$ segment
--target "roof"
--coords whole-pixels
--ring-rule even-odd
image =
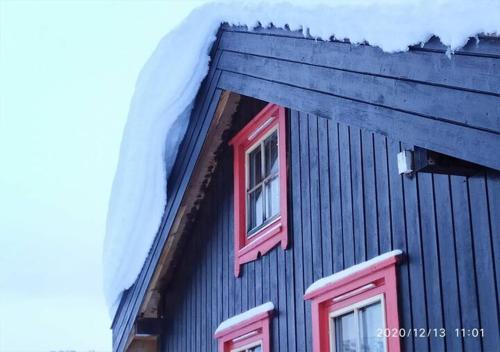
[[[500,160],[495,155],[485,152],[500,148],[498,134],[500,130],[498,104],[489,104],[500,96],[500,77],[496,75],[484,76],[484,72],[495,72],[500,56],[500,39],[483,35],[478,45],[473,39],[450,59],[445,56],[448,49],[435,37],[422,47],[418,46],[405,53],[389,54],[368,45],[355,46],[343,41],[318,42],[299,33],[287,30],[258,28],[252,31],[241,27],[223,26],[218,33],[216,43],[212,49],[210,70],[197,95],[187,133],[174,164],[169,181],[169,196],[159,232],[137,280],[124,296],[113,323],[114,349],[122,350],[137,317],[151,293],[150,286],[158,269],[170,235],[176,233],[177,219],[187,212],[182,208],[187,192],[200,189],[192,188],[190,183],[208,146],[212,144],[207,142],[221,100],[225,90],[275,102],[299,110],[344,120],[349,123],[361,124],[386,135],[400,134],[403,140],[485,165],[500,169]],[[462,148],[464,141],[451,137],[447,140],[427,130],[443,122],[426,118],[424,113],[427,105],[407,105],[389,116],[394,119],[406,118],[409,108],[414,117],[422,117],[422,132],[411,135],[397,130],[394,120],[389,124],[384,123],[384,103],[369,95],[349,98],[338,96],[350,94],[348,89],[323,94],[324,89],[335,89],[317,85],[319,81],[314,79],[315,71],[308,71],[312,79],[308,81],[291,81],[305,76],[288,77],[282,67],[302,61],[309,70],[322,70],[333,67],[335,72],[342,75],[356,72],[380,81],[389,77],[397,77],[410,87],[414,87],[424,81],[437,89],[446,89],[446,94],[462,94],[464,102],[469,104],[474,96],[474,104],[483,118],[478,118],[473,133],[475,140],[465,143],[474,143],[474,148]],[[366,104],[368,115],[375,118],[371,126],[369,120],[357,121],[343,117],[359,103],[354,99],[373,99],[373,103]],[[298,98],[298,88],[316,84],[315,90],[308,90],[310,99]],[[450,118],[459,119],[455,113],[464,107],[457,102],[457,106],[443,106]],[[481,57],[483,66],[479,69],[466,69],[475,57]],[[468,122],[455,120],[456,132]],[[273,79],[272,75],[284,74],[283,83]],[[480,110],[483,105],[495,111]],[[267,71],[258,71],[259,67],[266,67]],[[314,55],[304,56],[306,52],[314,52]],[[346,77],[339,76],[340,82],[344,82]],[[452,85],[460,88],[448,89]],[[426,70],[419,69],[425,64]],[[432,102],[428,96],[426,102]],[[476,95],[475,91],[483,92]]]

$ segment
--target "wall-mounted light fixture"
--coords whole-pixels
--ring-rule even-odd
[[[485,167],[467,161],[419,147],[414,147],[414,150],[405,150],[397,154],[398,171],[400,175],[402,174],[410,176],[417,172],[422,172],[453,175],[468,176],[472,176],[485,171]]]
[[[397,154],[397,158],[398,170],[399,174],[411,174],[413,171],[413,151],[409,150],[405,150]]]

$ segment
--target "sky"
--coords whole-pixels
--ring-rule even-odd
[[[0,0],[0,351],[111,351],[110,321],[102,290],[102,248],[109,195],[119,153],[120,141],[136,79],[141,68],[151,54],[161,37],[182,20],[200,1],[120,1],[92,0],[28,1]]]

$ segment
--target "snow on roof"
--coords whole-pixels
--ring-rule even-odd
[[[222,322],[215,331],[215,335],[231,327],[243,322],[251,319],[263,313],[269,312],[274,310],[274,306],[272,302],[268,302],[232,317]]]
[[[401,255],[404,253],[400,250],[394,250],[375,257],[369,260],[353,266],[329,276],[323,278],[316,281],[309,286],[304,294],[306,295],[310,294],[326,286],[337,282],[347,277],[365,269],[369,267],[377,264],[387,259]]]
[[[292,30],[306,29],[311,36],[326,40],[334,36],[341,39],[348,38],[353,44],[367,42],[388,52],[405,51],[412,45],[425,42],[433,35],[439,36],[442,42],[452,50],[460,48],[472,37],[479,33],[500,33],[500,2],[483,0],[469,1],[412,0],[403,2],[368,0],[361,1],[331,0],[296,0],[294,1],[211,3],[194,10],[179,26],[164,37],[140,73],[130,107],[127,123],[124,131],[118,165],[110,197],[103,257],[105,292],[111,315],[115,314],[122,292],[132,286],[141,270],[159,228],[166,202],[166,181],[176,157],[179,144],[184,135],[195,96],[208,70],[209,64],[209,51],[221,23],[225,22],[236,25],[246,25],[252,28],[260,24],[265,27],[271,24],[282,29],[286,25]]]

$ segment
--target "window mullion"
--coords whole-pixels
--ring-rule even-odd
[[[266,221],[267,217],[266,218],[267,208],[267,199],[265,185],[264,181],[265,175],[265,165],[266,159],[265,152],[264,141],[263,139],[260,143],[261,153],[262,157],[261,168],[261,172],[262,184],[261,182],[262,187],[263,203],[263,207],[262,211],[263,221]]]
[[[355,319],[357,334],[357,342],[356,351],[360,352],[361,350],[361,334],[362,334],[361,330],[359,314],[359,308],[355,308],[354,312],[355,314]]]

